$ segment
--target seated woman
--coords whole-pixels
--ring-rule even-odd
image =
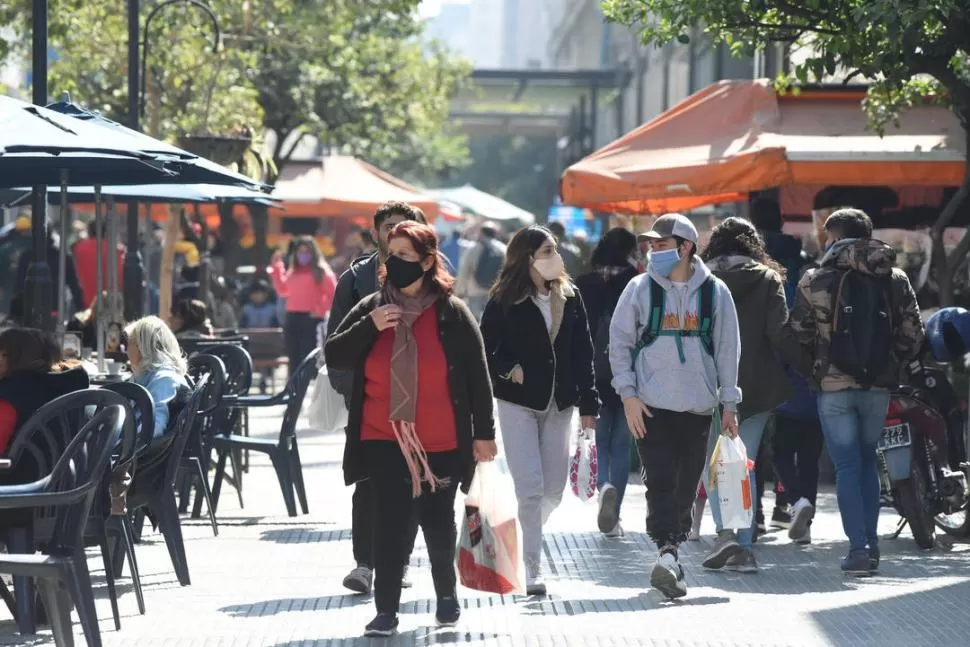
[[[171,328],[177,339],[208,338],[213,337],[213,329],[209,318],[207,306],[201,301],[193,299],[180,301],[173,306],[171,313]]]
[[[102,292],[99,298],[95,299],[91,307],[86,310],[77,313],[66,325],[66,331],[80,334],[82,348],[93,350],[97,348],[97,322],[98,312],[102,310],[108,314],[105,324],[106,332],[111,319],[111,313],[117,313],[117,323],[124,324],[123,317],[124,312],[122,295],[117,293]],[[124,357],[120,353],[119,349],[105,348],[107,358],[122,361]]]
[[[170,417],[170,404],[176,399],[180,392],[188,388],[186,379],[187,365],[175,336],[163,320],[155,316],[148,316],[140,319],[129,325],[126,331],[128,340],[127,351],[133,374],[133,381],[147,389],[152,397],[154,405],[154,435],[157,439],[166,433]]]
[[[60,348],[51,336],[39,330],[27,328],[11,328],[0,332],[0,455],[6,452],[17,430],[42,406],[62,395],[89,387],[88,375],[83,368],[74,368],[66,371],[52,372],[54,365],[60,361]]]

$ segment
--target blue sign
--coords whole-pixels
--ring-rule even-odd
[[[581,230],[588,240],[592,242],[598,241],[602,234],[603,224],[602,220],[594,216],[591,211],[576,207],[560,205],[554,205],[549,207],[548,222],[561,222],[565,228],[568,236],[572,237]]]

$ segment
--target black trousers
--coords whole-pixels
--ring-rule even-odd
[[[819,471],[819,462],[823,448],[823,437],[820,423],[816,420],[807,420],[792,418],[776,414],[776,427],[773,441],[774,461],[776,471],[784,486],[790,502],[794,503],[802,496],[815,505],[818,491]]]
[[[308,313],[294,312],[287,312],[284,324],[284,340],[290,374],[293,374],[305,357],[317,347],[317,326],[321,323],[320,319],[315,318]]]
[[[759,524],[765,521],[763,506],[766,482],[773,482],[775,498],[774,506],[783,508],[789,504],[787,490],[783,480],[774,468],[773,449],[773,440],[776,422],[776,417],[773,413],[764,431],[755,464],[756,483],[755,516]],[[779,481],[783,488],[779,490]]]
[[[712,417],[652,408],[653,418],[646,418],[646,436],[636,442],[642,468],[642,478],[647,490],[648,515],[646,521],[647,533],[659,548],[669,544],[677,545],[686,540],[691,527],[693,504],[705,462]]]
[[[457,533],[455,518],[455,501],[460,470],[458,451],[428,454],[429,465],[436,476],[449,479],[448,484],[432,493],[426,486],[418,498],[412,496],[410,474],[397,442],[368,441],[363,443],[365,459],[369,468],[375,525],[374,557],[375,567],[374,595],[378,613],[397,613],[400,604],[402,575],[408,554],[412,519],[416,516],[424,533],[437,598],[456,597],[457,578],[455,564]]]
[[[352,537],[353,553],[356,564],[373,569],[374,565],[375,519],[372,502],[372,489],[370,479],[356,483],[352,499]],[[409,540],[404,564],[407,564],[413,551],[418,527],[418,517],[414,513],[409,522],[408,532]]]

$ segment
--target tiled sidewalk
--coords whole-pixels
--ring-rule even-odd
[[[550,522],[546,541],[549,599],[488,596],[462,590],[464,609],[461,625],[453,630],[432,630],[434,597],[423,549],[419,544],[411,567],[416,587],[405,592],[400,636],[383,642],[358,638],[374,612],[370,599],[347,594],[339,583],[351,565],[349,490],[343,487],[340,471],[343,435],[301,435],[312,515],[285,518],[281,496],[268,464],[257,459],[245,482],[246,508],[240,511],[233,490],[225,490],[220,509],[220,537],[215,537],[204,521],[187,522],[185,532],[192,587],[178,587],[162,538],[151,533],[139,550],[148,614],[139,616],[127,577],[121,578],[123,631],[113,630],[99,558],[90,561],[99,589],[99,610],[104,644],[109,647],[190,646],[418,645],[447,644],[554,646],[591,645],[876,645],[883,647],[923,644],[965,646],[970,640],[970,544],[960,543],[922,554],[909,537],[884,544],[883,574],[868,580],[845,580],[837,567],[845,549],[832,496],[825,496],[813,530],[815,544],[805,549],[792,546],[783,532],[770,535],[756,547],[763,571],[756,575],[705,573],[698,567],[714,532],[708,516],[703,540],[683,550],[690,596],[672,604],[647,589],[648,570],[656,554],[642,532],[644,508],[641,486],[630,486],[624,512],[627,537],[610,541],[596,533],[594,504],[582,505],[569,494]],[[0,620],[0,645],[51,644],[48,636],[22,640],[9,618]],[[280,411],[254,413],[253,426],[257,433],[273,434]],[[890,532],[895,518],[885,512],[883,531]]]

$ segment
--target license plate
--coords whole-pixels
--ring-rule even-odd
[[[910,426],[907,422],[901,424],[884,427],[878,445],[878,450],[884,450],[902,447],[910,446],[912,443],[910,431]]]

